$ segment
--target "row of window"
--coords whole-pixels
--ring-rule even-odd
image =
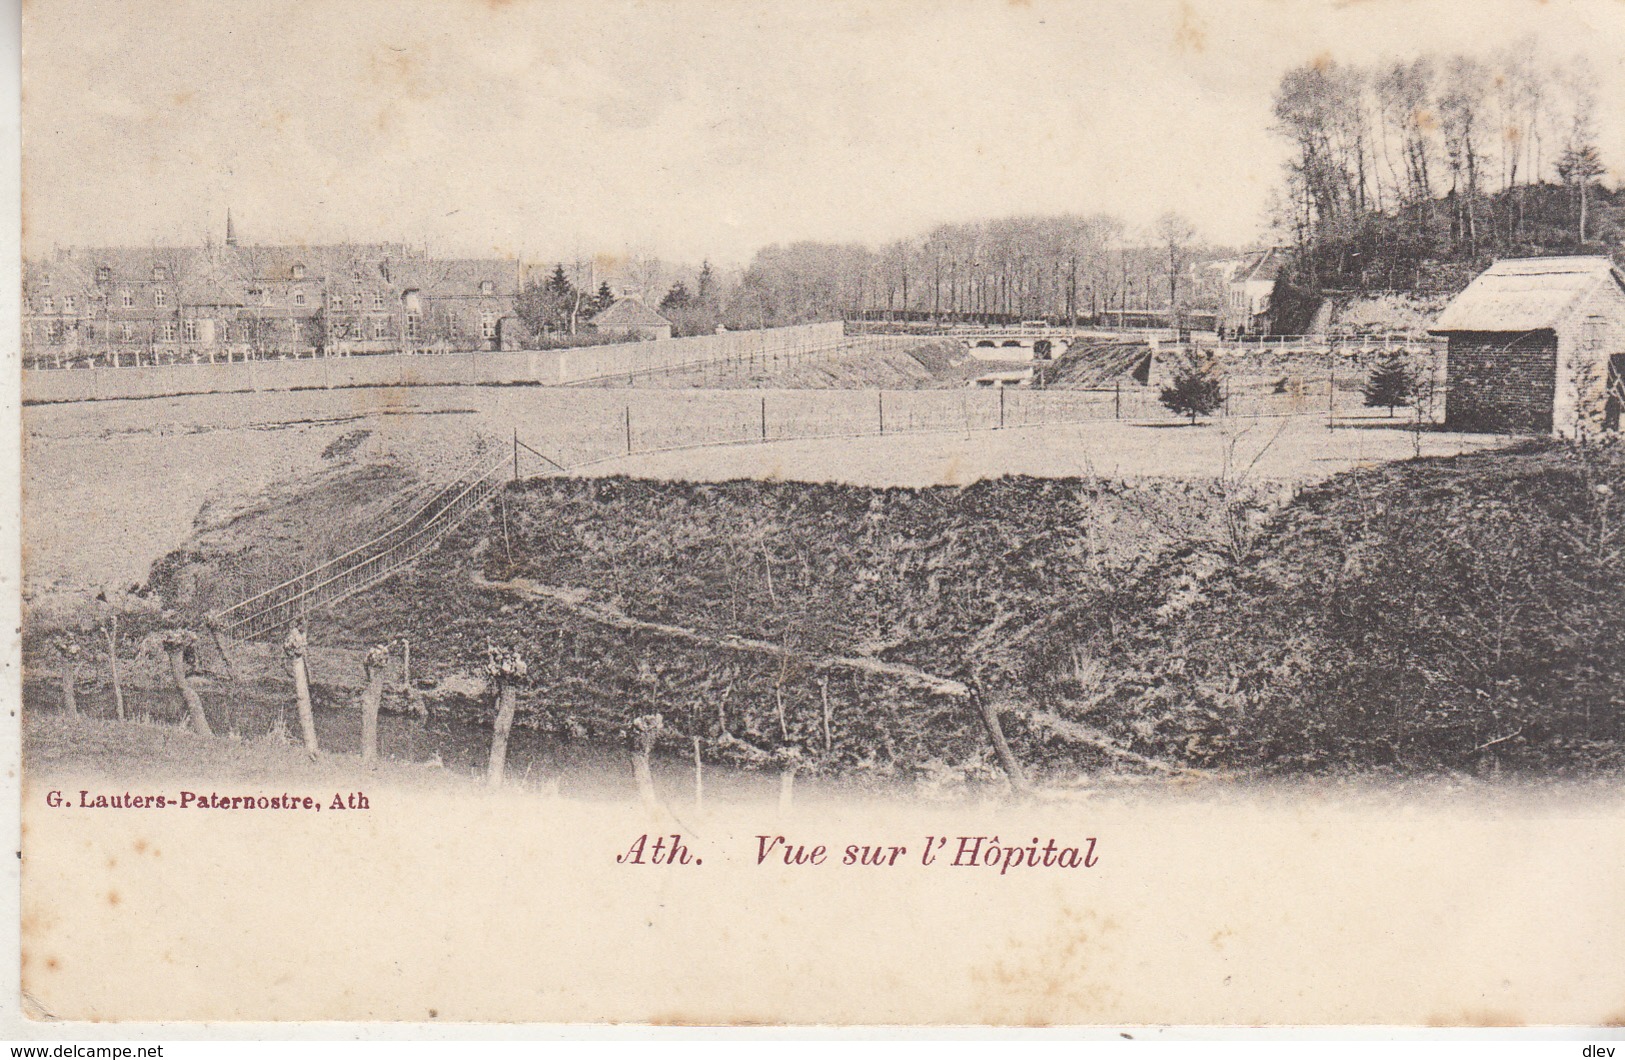
[[[249,288],[246,293],[248,298],[264,305],[272,305],[273,291],[268,288]],[[153,290],[153,305],[158,308],[166,308],[169,304],[169,292],[162,287]],[[38,299],[39,313],[50,314],[56,312],[56,302],[53,296],[47,295]],[[309,305],[307,291],[301,287],[293,291],[292,302],[297,308]],[[120,290],[118,297],[122,308],[133,308],[135,304],[134,295],[129,289]],[[378,310],[384,308],[385,300],[383,292],[374,290],[370,294],[371,309]],[[349,305],[352,310],[363,309],[364,294],[358,290],[349,295]],[[65,295],[62,299],[62,312],[67,313],[77,312],[75,295]],[[331,296],[333,309],[343,309],[345,297],[341,292]],[[493,294],[493,286],[489,280],[481,283],[481,294],[488,295]]]
[[[273,292],[267,289],[252,288],[247,291],[248,298],[269,306],[273,301]],[[37,300],[38,312],[45,314],[56,313],[55,297],[47,295]],[[153,305],[158,308],[166,308],[170,305],[169,293],[163,288],[153,290]],[[76,296],[66,294],[61,301],[62,312],[71,314],[77,312]],[[135,304],[134,294],[128,290],[121,290],[118,295],[121,308],[133,308]],[[309,304],[308,295],[304,289],[296,289],[293,293],[292,302],[294,306],[303,307]],[[384,308],[384,297],[382,292],[374,291],[371,295],[371,307],[376,310]],[[363,296],[359,291],[350,296],[350,308],[358,310],[362,308]],[[333,302],[334,308],[343,308],[344,295],[334,295]]]
[[[497,317],[491,313],[484,313],[481,319],[481,336],[488,339],[495,337]],[[188,341],[195,341],[198,321],[193,318],[181,322],[181,327]],[[387,332],[387,318],[380,317],[372,320],[371,326],[374,337],[383,338]],[[408,336],[415,335],[417,316],[410,313],[407,318]],[[51,325],[51,335],[59,335],[64,322],[54,320]],[[126,339],[133,336],[133,324],[126,323],[121,326]],[[64,311],[70,313],[74,312],[73,298],[64,299]],[[52,313],[52,300],[46,297],[43,301],[43,312]],[[165,322],[161,326],[167,333],[174,332],[175,322]],[[223,333],[230,325],[222,321],[218,327]],[[375,300],[374,307],[381,308],[381,303]],[[291,320],[287,323],[292,327],[297,323]]]
[[[151,279],[156,282],[167,282],[170,278],[170,270],[164,266],[153,266],[151,270]],[[111,267],[101,266],[96,269],[96,283],[105,284],[111,282],[112,276]],[[295,264],[291,267],[290,274],[294,280],[306,279],[307,271],[305,264]],[[490,295],[495,293],[494,281],[486,280],[480,283],[479,287],[481,295]],[[352,282],[360,284],[365,281],[365,270],[360,267],[354,267],[351,274]],[[38,274],[38,283],[42,286],[51,286],[52,279],[49,273]],[[381,265],[378,270],[383,279],[388,283],[389,273],[387,265]]]
[[[160,282],[169,280],[170,273],[166,266],[156,265],[151,268],[151,280]],[[99,266],[96,271],[97,283],[110,282],[112,270],[109,266]],[[305,279],[307,271],[305,264],[294,264],[291,268],[290,273],[293,279]],[[352,270],[353,281],[360,282],[364,279],[364,270],[358,267]],[[40,274],[38,282],[43,286],[48,286],[52,283],[50,274]],[[387,280],[387,268],[380,268]]]
[[[197,342],[201,339],[202,321],[194,319],[179,322],[169,321],[158,323],[153,334],[155,339],[165,342],[175,342],[178,336],[188,342]],[[370,330],[365,323],[358,323],[353,336],[348,325],[341,323],[333,325],[334,337],[339,339],[348,338],[365,339],[369,329],[372,339],[385,339],[390,336],[389,317],[377,317],[370,320]],[[66,321],[54,320],[46,324],[44,332],[49,341],[61,342],[73,328]],[[233,327],[230,321],[217,321],[213,340],[222,344],[232,341]],[[421,323],[417,314],[405,317],[405,336],[410,339],[421,338]],[[127,342],[136,340],[136,326],[130,322],[116,325],[121,340]],[[488,314],[482,319],[481,332],[484,338],[494,338],[496,331],[496,318]],[[285,322],[289,334],[298,333],[300,321],[291,319]],[[87,323],[83,328],[86,341],[95,339],[95,327]],[[248,337],[249,325],[242,325],[244,339]]]

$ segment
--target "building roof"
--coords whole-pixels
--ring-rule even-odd
[[[1271,247],[1248,256],[1240,268],[1235,273],[1232,282],[1274,282],[1285,263],[1285,255],[1279,248]]]
[[[517,260],[499,259],[434,259],[425,270],[429,274],[426,289],[438,294],[480,297],[482,284],[490,283],[493,296],[511,296],[517,285]]]
[[[245,302],[238,289],[227,280],[215,275],[204,275],[185,278],[181,284],[180,303],[189,306],[243,306]]]
[[[1429,330],[1435,333],[1462,332],[1523,332],[1556,328],[1566,313],[1602,283],[1616,283],[1625,289],[1625,279],[1607,257],[1575,256],[1500,260],[1479,276],[1448,305]]]
[[[646,327],[672,326],[672,322],[646,306],[638,299],[629,297],[620,299],[596,315],[592,321],[595,326]]]
[[[507,297],[513,293],[517,265],[514,259],[431,259],[403,243],[374,244],[193,246],[185,247],[88,247],[59,250],[50,256],[23,262],[24,287],[29,296],[81,291],[94,294],[102,268],[113,287],[160,282],[177,287],[179,305],[241,306],[249,292],[265,287],[278,289],[292,285],[383,288],[392,292],[416,288],[432,298],[483,297],[482,284],[490,281],[493,297]]]

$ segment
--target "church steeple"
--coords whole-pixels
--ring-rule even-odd
[[[226,214],[225,246],[234,247],[238,244],[230,208],[228,207]]]

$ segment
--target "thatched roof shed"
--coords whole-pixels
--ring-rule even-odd
[[[1483,273],[1446,307],[1431,329],[1434,333],[1471,332],[1518,332],[1557,328],[1570,310],[1583,302],[1601,285],[1625,285],[1625,280],[1607,257],[1558,257],[1502,260]]]

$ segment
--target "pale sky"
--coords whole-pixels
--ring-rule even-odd
[[[1271,94],[1283,70],[1319,56],[1358,63],[1462,51],[1482,55],[1533,32],[1555,58],[1586,53],[1603,81],[1598,115],[1604,161],[1625,167],[1625,3],[1620,0],[1145,0],[1117,3],[1046,0],[559,2],[552,0],[30,0],[24,22],[24,204],[27,250],[86,243],[182,243],[220,236],[229,204],[244,242],[409,239],[443,253],[524,253],[548,260],[600,251],[743,263],[761,245],[807,238],[878,243],[944,223],[1018,214],[1108,211],[1139,227],[1172,208],[1189,215],[1207,239],[1238,244],[1259,238],[1287,147],[1269,132]]]

